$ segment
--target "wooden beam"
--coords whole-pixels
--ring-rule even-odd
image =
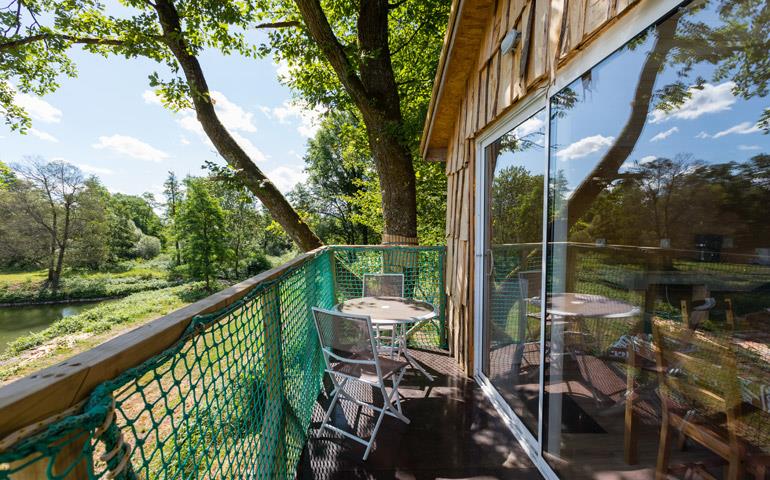
[[[431,162],[446,162],[448,150],[447,148],[429,148],[426,153],[425,160]]]

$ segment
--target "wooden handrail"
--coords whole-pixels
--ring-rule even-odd
[[[0,438],[4,438],[17,430],[50,417],[71,407],[86,398],[96,386],[119,375],[126,370],[135,366],[170,347],[179,339],[195,316],[214,312],[235,303],[260,284],[275,279],[289,270],[306,262],[328,247],[323,247],[300,255],[280,266],[264,272],[181,309],[149,322],[82,353],[77,354],[63,362],[36,372],[0,388]]]

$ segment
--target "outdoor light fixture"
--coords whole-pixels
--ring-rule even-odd
[[[521,36],[520,32],[515,29],[511,29],[505,36],[502,41],[500,46],[502,54],[506,54],[513,51],[518,43]]]

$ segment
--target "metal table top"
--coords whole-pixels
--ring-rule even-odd
[[[398,297],[365,297],[350,299],[339,304],[336,308],[341,312],[353,314],[370,316],[373,323],[412,323],[430,319],[436,316],[435,308],[428,302]]]

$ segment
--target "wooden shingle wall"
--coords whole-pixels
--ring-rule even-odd
[[[448,177],[446,289],[450,350],[469,375],[473,370],[473,311],[475,178],[475,138],[483,129],[512,108],[529,92],[547,83],[554,69],[564,65],[584,46],[600,37],[602,31],[621,15],[643,0],[496,0],[491,7],[474,8],[473,1],[466,0],[462,15],[485,15],[487,19],[479,53],[475,63],[468,64],[464,93],[459,99],[446,100],[460,102],[446,154],[446,173]],[[521,39],[513,52],[502,54],[499,43],[512,27],[522,33]]]

